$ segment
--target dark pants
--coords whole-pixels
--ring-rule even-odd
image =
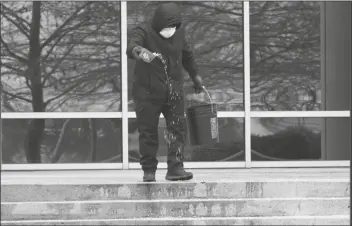
[[[169,142],[168,143],[168,160],[167,158],[168,169],[173,169],[179,167],[183,167],[183,154],[185,139],[185,127],[184,104],[183,96],[179,95],[168,99],[167,103],[159,103],[151,101],[135,101],[135,108],[139,132],[139,146],[141,157],[140,161],[143,171],[149,171],[153,172],[156,171],[158,162],[156,158],[159,144],[158,137],[158,128],[159,118],[162,112],[166,121],[167,129],[165,136]]]

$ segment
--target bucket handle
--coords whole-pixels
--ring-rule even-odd
[[[208,91],[205,87],[206,86],[202,86],[203,91],[207,94],[209,100],[211,105],[211,111],[214,112],[213,105],[213,101]]]

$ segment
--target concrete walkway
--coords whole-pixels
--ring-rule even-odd
[[[194,174],[194,179],[184,183],[193,182],[202,182],[239,181],[264,182],[271,181],[295,181],[350,182],[350,167],[344,168],[266,168],[244,169],[190,169]],[[142,178],[142,170],[67,170],[65,171],[43,171],[1,172],[1,185],[12,184],[113,184],[140,183]],[[157,183],[175,183],[164,180],[166,170],[157,170]]]

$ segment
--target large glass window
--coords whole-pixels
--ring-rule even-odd
[[[200,69],[199,74],[203,79],[208,90],[211,94],[213,101],[218,104],[219,111],[243,111],[243,31],[242,8],[242,2],[189,2],[177,2],[181,8],[183,13],[183,18],[187,39],[194,47],[195,59]],[[139,23],[150,20],[157,5],[163,2],[146,1],[141,2],[127,2],[127,22],[129,32]],[[207,96],[203,93],[199,95],[193,95],[192,84],[186,71],[184,74],[186,81],[184,86],[186,96],[189,101],[203,102],[208,102]],[[129,86],[128,85],[129,94],[129,112],[134,110],[132,95],[131,95],[133,80],[134,60],[128,60]]]
[[[182,10],[187,39],[193,46],[196,60],[202,77],[214,103],[218,105],[220,140],[218,144],[195,146],[186,141],[185,155],[186,165],[192,168],[253,166],[302,166],[347,165],[351,157],[351,126],[350,119],[351,97],[351,2],[331,2],[295,1],[277,2],[265,1],[237,2],[177,1]],[[40,168],[113,168],[117,166],[136,168],[139,157],[138,134],[131,91],[134,80],[134,61],[127,59],[126,50],[128,38],[132,28],[142,22],[150,20],[156,7],[162,3],[153,1],[125,2],[105,1],[101,2],[77,1],[53,2],[1,1],[1,8],[1,162],[11,169]],[[205,94],[194,95],[191,80],[184,70],[186,107],[210,102]],[[167,146],[164,139],[165,121],[162,117],[159,122],[159,146],[158,159],[164,166],[167,159]]]
[[[242,2],[180,2],[177,4],[182,8],[184,25],[186,30],[186,38],[191,43],[194,48],[195,59],[200,69],[200,75],[203,79],[210,94],[213,102],[217,104],[219,111],[244,111],[243,74],[243,37]],[[221,139],[219,144],[211,146],[192,146],[188,140],[185,149],[185,160],[193,162],[204,161],[244,161],[244,118],[221,118],[219,121]],[[134,27],[140,23],[151,19],[153,15],[154,10],[161,2],[146,1],[144,2],[127,2],[127,17],[128,33]],[[205,92],[198,95],[194,94],[191,81],[186,71],[184,71],[185,81],[184,87],[186,98],[186,107],[209,102]],[[130,118],[129,121],[129,155],[132,162],[137,162],[139,158],[138,149],[138,131],[135,125],[135,119]],[[159,162],[166,162],[167,156],[167,147],[164,138],[165,120],[161,119],[159,123],[159,139],[160,145],[158,155]],[[128,89],[129,105],[128,110],[134,115],[134,107],[131,93],[133,84],[134,60],[128,60]]]
[[[350,110],[351,96],[351,71],[350,67],[351,55],[351,3],[315,2],[277,2],[264,1],[260,2],[250,2],[250,62],[251,66],[250,83],[251,111],[339,111]],[[283,113],[278,117],[260,117],[251,119],[251,161],[286,161],[309,160],[351,160],[350,152],[351,148],[350,139],[350,118],[334,118],[334,114],[323,113],[322,117],[313,117],[293,118],[294,114],[287,116]]]
[[[218,143],[210,145],[191,145],[188,135],[184,152],[185,161],[190,162],[204,162],[227,161],[245,161],[244,144],[244,118],[219,118],[219,134],[220,139]],[[139,135],[135,119],[129,119],[129,153],[131,162],[138,162],[140,157],[139,154],[138,135]],[[157,156],[159,162],[167,162],[167,144],[164,138],[164,132],[166,128],[166,124],[164,119],[161,119],[159,123],[158,137],[159,139],[159,150]]]
[[[75,1],[37,2],[1,2],[1,113],[7,113],[7,119],[2,120],[2,163],[7,164],[42,163],[77,163],[122,162],[121,119],[97,119],[84,116],[84,112],[114,112],[121,111],[121,101],[120,38],[120,2],[79,2]],[[82,112],[82,118],[70,118],[69,112]],[[57,112],[55,119],[45,112]],[[13,116],[10,112],[18,112],[17,117]],[[26,112],[32,114],[21,115]]]
[[[309,111],[332,110],[349,110],[351,101],[350,86],[351,77],[348,73],[348,64],[346,60],[351,58],[347,56],[350,45],[346,34],[350,36],[350,26],[348,29],[348,11],[350,7],[346,4],[346,10],[341,8],[343,4],[333,4],[314,1],[276,1],[258,1],[250,3],[250,56],[251,72],[250,76],[251,82],[251,110],[256,111]],[[342,62],[335,61],[334,66],[329,65],[337,56],[332,53],[334,46],[338,51]],[[345,16],[336,14],[338,8],[342,9]],[[342,24],[333,24],[332,17],[336,17],[334,21],[340,20]],[[342,66],[341,71],[337,72],[335,66]],[[332,103],[339,100],[340,104]],[[336,10],[333,16],[331,10]]]
[[[121,130],[121,119],[67,119],[6,119],[2,120],[2,160],[3,164],[15,164],[38,163],[50,164],[51,163],[116,163],[122,161]]]
[[[3,112],[92,112],[121,111],[120,60],[120,3],[111,1],[100,2],[68,1],[48,1],[34,3],[26,1],[16,2],[1,2],[1,82],[2,98],[1,105]]]
[[[283,118],[252,118],[251,123],[252,133],[251,137],[252,161],[273,161],[322,160],[351,160],[350,127],[351,123],[350,118],[325,118],[327,119],[308,117],[310,118],[296,118],[287,117]]]

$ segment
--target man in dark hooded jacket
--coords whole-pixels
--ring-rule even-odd
[[[134,28],[131,33],[128,40],[127,53],[128,57],[136,60],[134,73],[135,79],[133,84],[132,93],[135,104],[135,109],[139,131],[139,144],[141,157],[140,163],[144,172],[143,182],[155,181],[155,174],[158,162],[156,158],[159,143],[158,140],[158,125],[160,114],[163,113],[167,126],[167,132],[164,134],[168,144],[168,160],[167,158],[168,169],[166,177],[167,180],[188,180],[193,178],[193,174],[184,170],[183,161],[183,151],[185,140],[185,117],[184,110],[183,77],[182,69],[184,68],[189,74],[194,84],[195,92],[198,93],[202,91],[203,87],[201,79],[198,74],[198,68],[194,59],[192,49],[185,39],[185,31],[182,22],[180,8],[174,3],[164,3],[158,6],[151,21],[140,25]],[[155,57],[152,53],[157,53],[159,57]]]

